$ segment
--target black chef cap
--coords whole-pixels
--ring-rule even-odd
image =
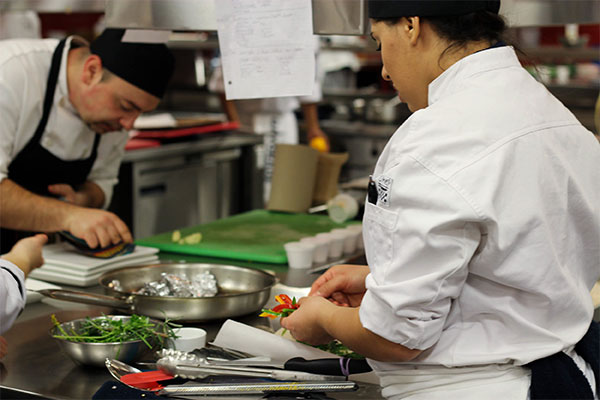
[[[369,18],[380,19],[405,17],[412,16],[429,17],[462,15],[478,11],[488,11],[494,13],[498,13],[500,6],[500,0],[396,0],[368,0]]]
[[[165,92],[166,87],[174,69],[174,57],[164,43],[139,43],[121,42],[126,29],[106,29],[91,43],[90,48],[92,53],[97,55],[101,58],[103,66],[116,75],[135,86],[157,97],[161,98]]]

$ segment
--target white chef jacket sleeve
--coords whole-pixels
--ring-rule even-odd
[[[428,349],[439,339],[452,302],[460,293],[466,279],[469,260],[477,249],[481,235],[476,213],[453,186],[413,157],[404,155],[391,157],[396,164],[390,168],[385,168],[374,179],[385,179],[388,187],[386,199],[379,199],[377,205],[367,202],[363,222],[367,258],[371,271],[366,280],[367,291],[362,302],[359,313],[362,326],[386,339],[413,349]]]
[[[103,134],[100,141],[96,160],[89,174],[87,179],[95,183],[103,190],[105,197],[103,208],[106,209],[109,205],[112,197],[114,185],[116,185],[118,181],[119,168],[125,153],[125,148],[128,138],[127,132],[123,131],[117,131]]]
[[[208,87],[209,91],[216,93],[221,93],[221,94],[225,92],[224,85],[224,78],[222,64],[219,62],[217,66],[213,70],[208,82]]]
[[[0,259],[0,334],[2,334],[10,328],[24,307],[26,302],[25,276],[22,270],[12,263],[6,260]]]
[[[305,104],[317,103],[321,101],[322,99],[322,92],[321,83],[317,80],[315,80],[313,88],[313,92],[311,95],[307,96],[301,96],[298,98],[300,102],[300,103]]]
[[[300,96],[299,95],[298,100],[303,104],[319,103],[322,99],[322,83],[324,76],[319,65],[319,60],[320,40],[318,35],[314,35],[314,39],[315,67],[315,78],[312,95]]]
[[[15,145],[15,134],[18,130],[19,116],[21,113],[22,102],[21,98],[18,94],[25,90],[25,83],[26,79],[24,69],[19,66],[17,60],[6,60],[0,67],[0,151],[0,182],[8,176],[8,168],[13,158],[13,149]]]

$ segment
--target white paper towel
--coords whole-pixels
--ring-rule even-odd
[[[308,360],[323,358],[340,358],[337,355],[317,349],[272,333],[231,320],[227,320],[222,326],[213,343],[219,346],[248,353],[257,356],[265,356],[270,357],[272,361],[284,362],[294,357],[302,357]],[[377,376],[373,371],[368,373],[350,375],[349,379],[355,381],[379,384],[379,380]]]
[[[274,361],[279,361],[284,362],[294,357],[302,357],[306,359],[332,358],[339,357],[331,353],[323,351],[301,343],[287,339],[281,336],[231,320],[226,320],[218,333],[216,338],[213,343],[219,346],[245,352],[257,356],[268,356]]]

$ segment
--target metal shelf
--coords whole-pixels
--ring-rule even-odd
[[[104,13],[105,9],[105,0],[15,0],[4,0],[0,2],[0,11],[14,11],[33,10],[42,13],[60,13],[95,12]]]
[[[600,60],[600,49],[591,47],[575,47],[553,46],[542,46],[540,47],[530,47],[521,49],[527,57],[546,60],[563,60],[567,59],[572,60]]]

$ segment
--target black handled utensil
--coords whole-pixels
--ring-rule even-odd
[[[283,366],[285,369],[326,375],[343,376],[347,376],[353,374],[369,372],[372,370],[366,360],[362,359],[340,358],[339,359],[333,358],[307,360],[301,357],[295,357],[285,362]]]

